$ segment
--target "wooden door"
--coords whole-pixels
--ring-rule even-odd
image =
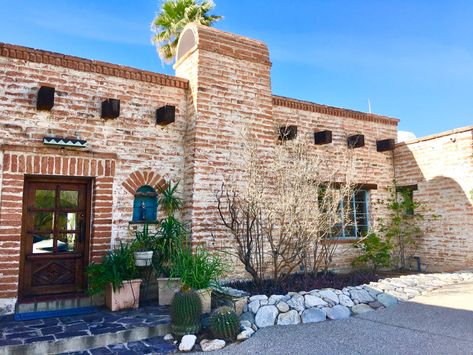
[[[49,295],[56,295],[68,293],[82,293],[86,286],[85,269],[88,264],[88,257],[90,226],[90,180],[70,178],[39,178],[35,177],[25,179],[21,254],[20,285],[19,293],[21,298]]]

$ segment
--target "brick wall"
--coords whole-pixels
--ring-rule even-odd
[[[92,255],[96,259],[117,240],[129,238],[132,214],[133,192],[141,185],[157,186],[169,179],[181,181],[180,188],[186,202],[182,216],[190,223],[193,241],[211,248],[226,244],[228,237],[220,222],[216,208],[215,192],[225,178],[239,173],[241,168],[235,160],[241,149],[241,129],[251,126],[266,145],[277,143],[277,125],[296,124],[302,137],[312,141],[314,131],[322,129],[333,130],[333,144],[313,147],[330,157],[336,147],[346,147],[346,136],[359,132],[365,135],[366,146],[355,150],[358,183],[376,185],[370,194],[372,223],[385,212],[383,201],[387,194],[386,189],[394,177],[392,152],[380,153],[376,151],[375,140],[396,137],[397,120],[386,117],[305,102],[271,95],[271,87],[269,51],[264,43],[205,27],[190,25],[196,38],[196,45],[181,57],[175,66],[177,77],[168,76],[110,64],[0,43],[0,167],[0,306],[7,299],[15,300],[17,290],[22,199],[24,174],[87,176],[95,179],[94,189]],[[90,143],[85,150],[45,148],[42,143],[43,136],[75,137],[77,134]],[[51,112],[36,111],[36,95],[40,85],[53,85],[56,89],[55,105]],[[101,102],[109,97],[122,100],[120,118],[109,120],[100,119]],[[176,106],[176,121],[165,128],[155,125],[155,109],[166,104]],[[336,268],[348,269],[354,252],[349,244],[341,244],[340,252],[336,256]],[[231,276],[245,276],[237,264]]]
[[[264,144],[277,144],[277,126],[295,123],[298,127],[298,133],[313,143],[313,131],[328,129],[333,131],[333,143],[326,146],[314,146],[314,150],[320,149],[330,158],[338,147],[346,147],[346,139],[350,134],[361,133],[365,135],[367,146],[355,150],[358,174],[357,183],[377,185],[377,189],[371,191],[371,208],[372,222],[386,211],[383,199],[387,197],[387,188],[392,182],[394,175],[392,157],[392,152],[380,153],[376,151],[376,139],[396,138],[398,120],[386,117],[326,106],[275,96],[271,92],[269,51],[263,43],[209,28],[192,25],[186,30],[193,31],[196,45],[180,57],[175,66],[176,75],[189,80],[191,92],[189,96],[196,113],[192,121],[193,133],[187,144],[191,159],[186,165],[190,172],[185,186],[193,186],[192,217],[192,234],[195,241],[211,246],[225,245],[228,240],[227,232],[221,225],[216,209],[215,191],[219,189],[222,181],[238,172],[238,165],[233,163],[239,152],[242,127],[252,127]],[[340,243],[340,252],[336,257],[335,268],[344,269],[350,268],[354,250],[350,243]],[[231,276],[244,277],[241,266],[237,263]]]
[[[95,178],[93,194],[95,198],[92,219],[93,229],[91,255],[95,259],[118,238],[127,238],[132,215],[133,191],[139,184],[157,184],[163,179],[181,180],[184,163],[183,139],[187,122],[186,80],[130,68],[10,45],[0,44],[0,200],[0,299],[15,299],[17,290],[23,180],[25,174],[41,175],[86,176]],[[42,142],[43,136],[74,137],[78,134],[90,144],[85,150],[45,148]],[[55,104],[51,112],[36,110],[37,90],[42,85],[52,85],[56,88]],[[155,109],[167,104],[176,106],[176,122],[165,128],[155,125]],[[121,116],[114,120],[101,119],[101,102],[108,98],[117,98],[121,100]]]
[[[441,270],[454,270],[473,267],[473,128],[472,126],[399,144],[395,148],[395,163],[396,179],[399,186],[412,185],[417,184],[418,188],[414,193],[414,199],[423,205],[427,219],[423,227],[424,235],[418,242],[418,249],[416,253],[421,256],[421,262],[426,265],[428,271]],[[439,219],[433,220],[429,217],[434,214],[438,215]]]

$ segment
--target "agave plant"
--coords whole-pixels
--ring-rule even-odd
[[[199,0],[165,0],[158,14],[152,22],[152,30],[155,34],[151,41],[157,46],[159,55],[162,60],[167,63],[171,63],[175,57],[179,38],[184,27],[190,23],[196,23],[207,26],[211,26],[214,22],[218,21],[223,17],[215,15],[208,14],[215,6],[213,2],[209,0],[197,1]]]

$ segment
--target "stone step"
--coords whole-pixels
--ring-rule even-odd
[[[48,312],[67,309],[92,307],[95,306],[100,306],[104,304],[103,297],[78,296],[76,297],[63,297],[44,299],[39,298],[30,300],[17,302],[15,309],[15,314],[23,313],[44,312],[48,311]]]
[[[143,355],[152,354],[172,354],[177,351],[177,347],[171,342],[166,341],[161,337],[156,337],[137,341],[129,341],[131,342],[117,344],[75,352],[62,353],[61,355],[80,355],[113,354],[145,354]]]
[[[100,348],[118,344],[129,343],[164,335],[169,332],[169,326],[170,320],[168,308],[155,305],[150,305],[134,310],[128,310],[112,312],[102,307],[92,314],[32,320],[16,321],[11,317],[5,317],[0,320],[0,354],[53,354],[84,351],[88,349]]]

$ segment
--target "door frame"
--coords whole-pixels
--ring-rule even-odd
[[[86,207],[85,214],[85,218],[87,222],[85,225],[85,238],[82,264],[83,268],[83,290],[86,290],[88,283],[86,269],[89,264],[90,256],[91,227],[92,225],[92,189],[94,178],[88,177],[72,177],[64,176],[42,175],[25,175],[24,177],[22,205],[22,211],[20,243],[20,256],[19,271],[18,294],[18,300],[22,300],[37,297],[45,297],[43,296],[32,296],[23,294],[24,290],[26,253],[26,244],[24,241],[26,237],[26,220],[28,211],[27,208],[27,200],[28,184],[32,182],[55,183],[73,183],[86,185],[86,190],[85,203]],[[82,292],[78,293],[74,293],[73,296],[82,294]],[[60,292],[57,296],[61,295]],[[55,295],[51,295],[53,298]]]

